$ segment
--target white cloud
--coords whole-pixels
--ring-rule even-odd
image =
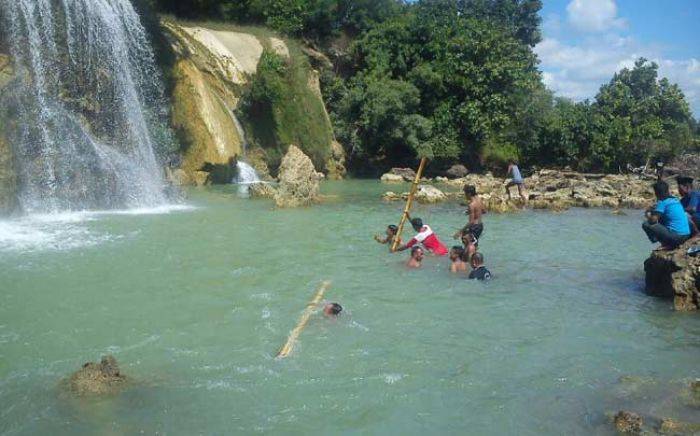
[[[624,19],[617,17],[617,6],[614,0],[572,0],[567,6],[567,16],[569,21],[576,29],[587,32],[599,32],[615,28],[625,28],[626,22]]]

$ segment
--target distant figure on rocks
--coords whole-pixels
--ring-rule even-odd
[[[428,225],[424,225],[422,220],[420,218],[416,218],[410,219],[410,215],[409,217],[413,228],[418,233],[407,243],[398,247],[396,251],[403,251],[412,247],[417,244],[420,244],[433,254],[440,256],[444,256],[448,254],[447,248],[438,238],[433,231]]]
[[[688,218],[682,205],[678,199],[670,195],[668,183],[662,181],[658,181],[652,186],[657,200],[656,205],[648,209],[645,214],[647,219],[642,225],[644,231],[652,243],[657,242],[661,243],[660,250],[668,250],[676,248],[690,238],[690,227]]]
[[[464,254],[464,248],[460,246],[453,246],[450,251],[449,255],[451,262],[450,268],[450,272],[452,273],[467,272],[467,263],[463,260]]]
[[[511,199],[511,195],[510,188],[513,186],[517,186],[520,197],[526,202],[527,198],[525,194],[525,189],[524,180],[517,164],[515,160],[510,160],[508,165],[507,174],[505,182],[505,189],[509,200]],[[510,180],[507,179],[510,177]]]
[[[329,317],[336,317],[341,314],[343,310],[342,306],[340,304],[336,303],[327,303],[324,307],[323,312],[324,316]]]
[[[419,246],[414,246],[411,250],[411,255],[409,259],[406,263],[406,266],[413,269],[421,268],[424,255],[424,250]]]
[[[375,235],[374,238],[378,243],[383,244],[390,244],[390,250],[395,238],[398,238],[400,244],[400,238],[397,234],[398,230],[397,226],[392,224],[392,225],[387,226],[386,233],[385,231],[386,236],[382,237],[378,235]]]
[[[484,205],[480,197],[477,193],[475,185],[465,185],[463,189],[468,205],[468,209],[464,212],[470,216],[466,226],[454,235],[454,239],[460,239],[464,233],[471,232],[478,238],[480,238],[483,231],[482,215],[486,212]]]
[[[484,256],[480,253],[476,253],[471,257],[471,262],[472,270],[469,276],[469,279],[474,279],[482,281],[486,281],[490,280],[492,276],[490,272],[484,265]]]
[[[681,196],[680,202],[686,212],[691,220],[691,223],[693,227],[693,234],[697,234],[700,227],[700,191],[693,190],[693,179],[689,177],[678,177],[677,179],[679,195]]]

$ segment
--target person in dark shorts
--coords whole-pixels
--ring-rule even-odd
[[[454,235],[454,239],[459,239],[466,233],[472,233],[476,238],[480,238],[484,228],[482,220],[482,215],[486,213],[485,207],[480,197],[477,193],[475,185],[465,185],[463,189],[466,199],[468,207],[465,213],[469,215],[469,220],[466,226],[464,227]]]
[[[657,201],[656,205],[650,208],[646,212],[646,216],[647,220],[641,225],[644,231],[652,243],[657,242],[661,243],[660,250],[668,250],[676,248],[690,238],[690,229],[689,220],[683,207],[678,199],[670,195],[668,184],[662,180],[654,183],[653,188]]]
[[[489,270],[484,266],[484,258],[482,254],[477,252],[472,256],[471,261],[472,270],[469,276],[469,279],[475,279],[481,281],[489,281],[491,278],[491,274]]]
[[[508,167],[507,171],[507,175],[505,183],[505,189],[509,200],[511,199],[511,195],[510,188],[513,186],[517,186],[519,194],[523,201],[527,201],[527,198],[525,194],[525,187],[524,180],[517,164],[515,160],[511,160]],[[507,178],[510,177],[510,180]]]

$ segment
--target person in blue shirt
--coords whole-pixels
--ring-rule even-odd
[[[692,221],[691,223],[693,227],[693,233],[696,234],[700,225],[700,191],[693,190],[693,178],[680,176],[676,180],[678,184],[678,190],[681,197],[680,201],[684,209]]]
[[[527,202],[527,197],[525,194],[525,185],[524,180],[517,164],[515,160],[510,160],[507,171],[507,176],[505,182],[505,189],[509,200],[511,199],[511,195],[510,188],[513,186],[517,186],[519,195],[524,200],[522,201]],[[507,177],[511,177],[510,181]]]
[[[655,206],[647,210],[646,214],[647,220],[641,226],[651,242],[660,242],[661,246],[659,249],[667,250],[676,248],[690,238],[690,228],[689,221],[683,207],[678,199],[670,195],[668,183],[661,181],[657,181],[653,186],[657,202]]]

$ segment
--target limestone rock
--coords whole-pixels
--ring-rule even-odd
[[[117,392],[124,387],[128,378],[121,373],[115,358],[112,355],[103,357],[100,363],[89,362],[84,364],[82,368],[74,373],[70,378],[68,382],[70,390],[77,395],[98,395],[111,394]]]
[[[642,430],[643,421],[641,417],[637,414],[632,412],[624,411],[619,411],[614,417],[614,423],[616,428],[618,432],[625,434],[640,434]]]
[[[696,435],[700,434],[700,424],[698,424],[683,422],[668,418],[664,418],[661,422],[659,432],[664,435],[672,435],[676,436],[685,435]]]
[[[269,168],[267,164],[267,158],[266,153],[263,148],[255,147],[257,148],[252,148],[246,151],[246,155],[245,157],[248,163],[254,168],[258,175],[261,180],[265,181],[270,182],[274,180],[270,173]]]
[[[14,77],[14,71],[10,57],[7,55],[0,53],[0,90],[4,88]]]
[[[395,174],[393,175],[401,176],[405,181],[410,182],[414,181],[416,174],[414,170],[410,168],[392,168],[390,172],[390,174]]]
[[[662,297],[673,298],[674,308],[680,311],[694,311],[700,309],[700,256],[691,257],[687,253],[689,248],[700,244],[699,240],[695,239],[687,242],[675,250],[669,251],[654,251],[644,264],[645,273],[646,291],[649,295]]]
[[[390,173],[386,173],[382,175],[380,180],[384,183],[402,183],[405,181],[403,177],[402,176]]]
[[[407,199],[408,193],[403,194],[399,194],[395,193],[392,191],[388,191],[383,194],[383,200],[388,201],[398,201],[404,199],[404,194]]]
[[[339,142],[334,140],[331,145],[331,155],[326,165],[326,171],[330,180],[341,180],[346,175],[347,171],[345,166],[346,160],[346,156],[344,148]]]
[[[182,169],[178,168],[173,169],[169,167],[165,168],[166,175],[166,179],[171,185],[176,186],[185,186],[193,184],[192,180],[188,174]]]
[[[319,201],[320,195],[320,186],[319,182],[324,176],[316,171],[310,158],[303,153],[297,146],[290,145],[288,150],[281,163],[279,171],[279,186],[275,195],[275,202],[278,207],[296,207],[309,205]]]
[[[456,164],[449,168],[445,173],[446,176],[453,179],[462,178],[466,176],[469,172],[467,168],[465,166],[460,164]]]
[[[419,185],[414,197],[417,202],[427,204],[443,202],[447,199],[446,195],[436,187],[429,185]]]
[[[248,186],[248,191],[251,198],[265,198],[274,199],[277,191],[270,183],[254,183]]]

